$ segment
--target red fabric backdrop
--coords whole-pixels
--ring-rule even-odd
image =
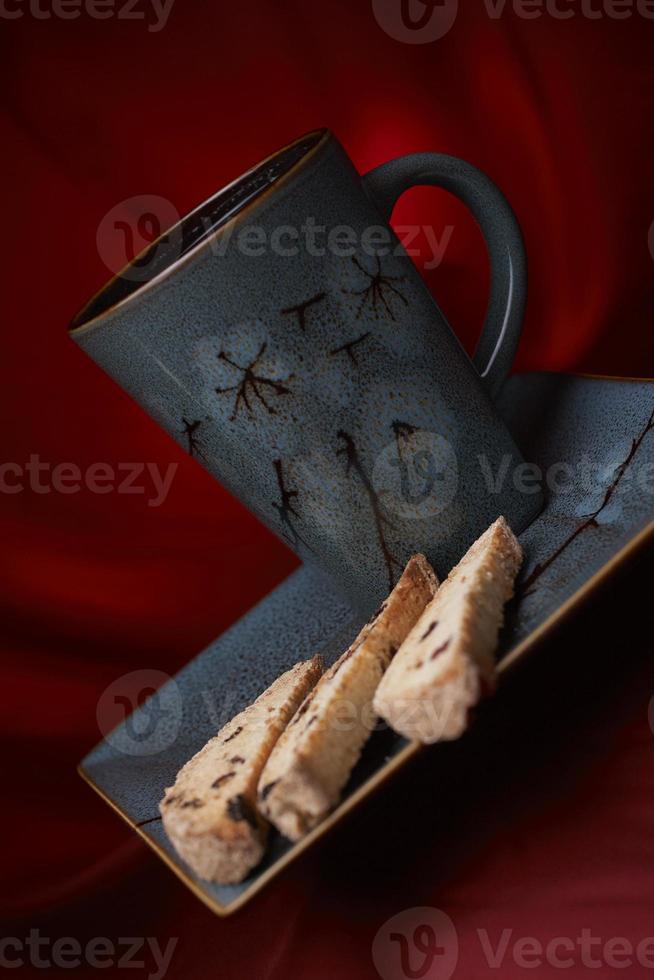
[[[47,936],[178,936],[170,977],[372,977],[371,940],[386,918],[413,905],[447,909],[460,933],[459,977],[487,975],[475,928],[514,929],[513,937],[577,936],[584,925],[606,940],[623,935],[636,942],[652,933],[653,740],[646,709],[654,686],[650,639],[638,632],[652,614],[634,605],[634,581],[586,620],[586,630],[544,654],[549,670],[524,681],[538,707],[529,711],[507,695],[491,709],[494,725],[437,761],[432,754],[314,855],[302,860],[248,909],[225,923],[213,918],[75,776],[75,763],[99,739],[95,710],[100,693],[118,676],[142,666],[172,673],[290,572],[296,560],[129,401],[66,337],[66,322],[108,274],[96,246],[96,231],[108,210],[133,195],[160,194],[182,212],[289,139],[320,124],[332,127],[362,171],[404,152],[432,149],[463,156],[487,171],[507,193],[523,225],[530,262],[530,299],[518,367],[652,376],[652,270],[648,236],[654,216],[654,143],[649,132],[654,111],[654,22],[641,16],[588,18],[569,0],[576,17],[524,19],[508,9],[494,20],[482,4],[465,4],[447,36],[425,45],[399,43],[380,28],[368,1],[205,3],[176,0],[164,30],[153,32],[140,20],[42,17],[35,3],[7,2],[0,17],[3,177],[1,459],[24,465],[33,453],[49,464],[136,461],[180,464],[164,506],[149,509],[143,496],[22,492],[0,495],[4,727],[3,886],[0,897],[13,937],[39,925]],[[414,190],[401,201],[395,219],[454,229],[443,263],[425,277],[465,343],[471,347],[483,315],[488,271],[480,235],[460,204],[438,191]],[[625,634],[619,609],[636,612]],[[501,976],[524,975],[511,960]]]

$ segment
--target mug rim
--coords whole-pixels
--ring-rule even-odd
[[[326,126],[309,131],[281,147],[220,188],[181,217],[173,225],[166,229],[104,283],[81,308],[69,323],[68,332],[71,337],[77,337],[100,325],[112,314],[132,304],[193,260],[237,222],[260,207],[277,191],[297,176],[325,147],[334,138],[332,133]],[[137,284],[123,297],[111,302],[94,314],[89,313],[106,292],[109,296],[115,284],[124,279],[129,270],[135,268],[148,252],[157,248],[164,239],[177,233],[181,235],[183,227],[197,214],[260,170],[265,168],[277,159],[309,139],[313,141],[306,151],[277,177],[229,216],[203,235],[192,247],[184,251],[151,277]]]

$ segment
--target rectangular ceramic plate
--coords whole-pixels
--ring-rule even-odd
[[[165,788],[173,783],[178,770],[216,731],[295,662],[321,652],[328,665],[342,653],[362,624],[319,573],[303,566],[144,703],[81,762],[80,773],[203,901],[219,915],[228,915],[242,905],[420,749],[387,729],[373,734],[336,810],[295,846],[273,833],[265,861],[240,885],[220,886],[197,879],[178,857],[166,838],[157,810]],[[540,466],[551,484],[548,504],[539,518],[520,536],[526,554],[524,569],[501,641],[499,670],[502,674],[569,613],[630,554],[654,540],[654,382],[589,378],[549,374],[531,374],[512,377],[502,392],[499,406],[526,458]]]

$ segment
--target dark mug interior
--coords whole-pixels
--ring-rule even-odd
[[[170,269],[181,259],[268,190],[285,175],[326,136],[327,130],[317,130],[288,145],[218,192],[157,238],[116,276],[103,287],[77,315],[71,324],[71,330],[81,327],[103,314]]]

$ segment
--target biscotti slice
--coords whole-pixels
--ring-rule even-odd
[[[173,787],[167,789],[160,807],[164,827],[177,852],[199,877],[223,884],[240,882],[263,857],[268,827],[256,809],[256,788],[262,770],[274,745],[298,707],[322,674],[322,664],[317,656],[312,661],[299,663],[280,677],[251,705],[235,717],[180,770]]]
[[[346,652],[323,676],[301,707],[273,750],[260,779],[258,797],[260,810],[288,839],[297,840],[324,818],[336,802],[374,726],[372,699],[378,684],[392,657],[438,588],[436,576],[425,557],[418,555],[411,558],[393,591]]]
[[[512,595],[514,581],[522,561],[521,547],[504,518],[499,518],[472,546],[441,587],[401,647],[381,682],[374,698],[374,708],[398,734],[426,743],[457,738],[465,731],[469,709],[476,704],[482,694],[492,689],[495,681],[495,652],[505,604]]]

